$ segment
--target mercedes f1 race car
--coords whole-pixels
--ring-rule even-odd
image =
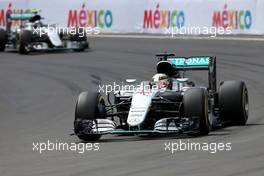
[[[113,92],[114,102],[111,102],[110,93],[107,96],[107,103],[102,95],[98,92],[82,92],[79,96],[76,104],[74,126],[74,133],[81,139],[86,141],[97,140],[103,135],[108,134],[116,134],[129,135],[133,134],[137,135],[142,134],[175,134],[206,135],[213,129],[225,126],[225,124],[240,125],[245,125],[249,115],[249,110],[248,91],[246,85],[243,81],[223,81],[217,87],[216,70],[216,57],[199,56],[184,58],[186,57],[177,57],[172,54],[158,54],[157,73],[151,81],[144,81],[137,85],[135,80],[131,79],[127,80],[130,86],[129,88]],[[195,71],[197,70],[204,70],[208,72],[208,86],[201,87],[195,86],[195,83],[185,76],[187,71]]]
[[[89,47],[89,43],[87,42],[87,38],[83,29],[79,28],[75,28],[75,32],[71,28],[71,34],[67,33],[62,29],[57,30],[56,25],[44,25],[41,21],[42,17],[35,12],[16,14],[11,14],[7,15],[7,23],[6,30],[0,28],[0,52],[4,52],[6,48],[16,49],[20,54],[28,54],[33,51],[63,50],[70,49],[76,51],[83,51]],[[11,29],[12,21],[17,21],[17,19],[21,23],[20,27],[12,31]]]

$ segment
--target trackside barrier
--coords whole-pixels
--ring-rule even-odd
[[[205,34],[211,30],[222,30],[223,33],[242,34],[264,34],[264,0],[132,0],[76,0],[72,1],[58,0],[7,0],[0,0],[0,26],[4,27],[7,22],[6,16],[10,13],[19,13],[24,12],[28,9],[34,8],[41,9],[41,15],[45,17],[45,23],[54,24],[58,24],[62,26],[98,27],[102,33],[150,33],[169,34],[173,32],[192,34]],[[21,21],[14,21],[12,26],[19,26]],[[181,28],[183,31],[176,31]]]

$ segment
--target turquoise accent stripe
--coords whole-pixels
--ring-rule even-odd
[[[158,131],[152,130],[114,130],[110,132],[113,133],[153,133]]]
[[[185,58],[179,57],[181,58],[168,58],[168,61],[175,65],[177,67],[183,67],[200,66],[209,66],[210,62],[210,57],[197,57]]]
[[[103,132],[103,134],[149,134],[153,133],[168,134],[175,134],[180,132],[178,131],[167,131],[151,130],[112,130],[114,131]]]

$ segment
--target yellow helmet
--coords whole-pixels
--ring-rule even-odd
[[[39,9],[31,9],[31,13],[38,13],[42,11]]]

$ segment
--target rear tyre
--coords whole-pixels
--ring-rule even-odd
[[[105,118],[105,113],[106,115],[105,108],[105,102],[103,96],[96,92],[84,92],[80,94],[76,104],[75,114],[74,129],[75,134],[82,140],[87,141],[95,141],[100,139],[101,135],[95,134],[89,134],[90,131],[92,127],[94,120],[99,118],[101,119]]]
[[[199,117],[200,121],[199,126],[199,134],[202,135],[207,135],[211,130],[211,125],[209,121],[208,110],[208,100],[207,93],[204,89],[196,88],[192,88],[188,90],[187,90],[184,95],[183,98],[184,116],[188,118],[195,117]]]
[[[4,52],[6,47],[6,44],[8,40],[8,35],[6,31],[4,29],[0,29],[0,52]]]
[[[225,81],[220,84],[219,91],[219,108],[220,116],[224,121],[228,121],[232,123],[232,125],[246,125],[247,119],[248,121],[249,110],[249,106],[248,91],[245,83],[241,81]]]
[[[23,55],[29,54],[30,50],[29,45],[31,42],[32,35],[30,31],[26,30],[25,30],[20,33],[19,46],[19,53],[21,54],[25,54]]]
[[[76,31],[77,31],[76,35],[72,36],[72,39],[70,40],[78,42],[80,44],[79,48],[75,49],[73,49],[73,51],[78,52],[83,52],[84,50],[89,48],[89,44],[87,40],[86,31],[85,32],[84,28],[77,28]]]

